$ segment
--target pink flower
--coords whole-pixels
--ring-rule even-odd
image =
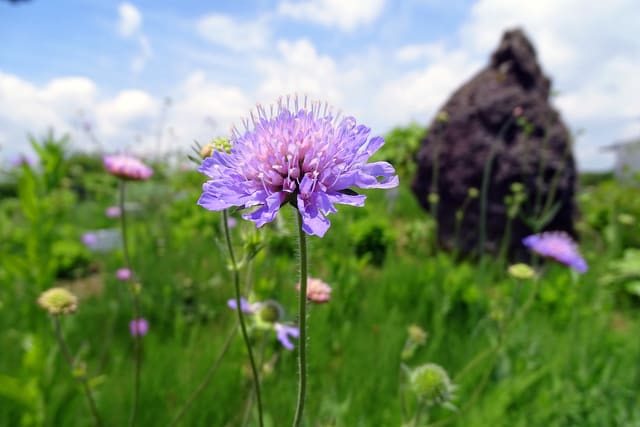
[[[121,268],[116,271],[116,276],[118,280],[125,281],[131,279],[132,275],[132,273],[130,269],[126,268]]]
[[[330,298],[330,294],[332,290],[330,286],[321,280],[316,278],[308,278],[307,283],[307,299],[312,302],[319,303],[317,304],[329,302]],[[295,285],[297,290],[300,291],[300,284]]]
[[[147,334],[149,327],[147,320],[142,318],[132,320],[129,324],[130,332],[132,336],[144,336]]]
[[[129,155],[108,155],[103,158],[104,165],[108,172],[114,175],[125,179],[134,180],[144,180],[150,178],[153,174],[153,170],[138,159]]]
[[[82,236],[81,240],[87,247],[91,248],[95,246],[98,242],[98,238],[96,234],[92,232],[87,232]]]
[[[120,216],[121,214],[121,210],[119,206],[109,206],[105,211],[105,215],[109,218],[116,218]]]

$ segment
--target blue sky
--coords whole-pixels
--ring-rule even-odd
[[[379,134],[414,120],[426,126],[451,93],[484,65],[504,29],[518,25],[525,28],[536,46],[543,66],[560,94],[554,100],[572,131],[582,130],[574,149],[580,168],[592,170],[610,167],[614,158],[598,149],[610,142],[640,135],[640,50],[640,3],[636,0],[610,0],[606,2],[567,0],[526,2],[502,0],[267,0],[219,2],[189,0],[178,2],[147,1],[113,2],[93,0],[31,1],[15,5],[0,1],[0,153],[7,158],[28,150],[27,133],[42,134],[48,127],[71,134],[75,147],[91,148],[91,141],[81,127],[86,123],[107,150],[188,150],[194,139],[203,141],[226,133],[231,125],[239,122],[257,102],[268,104],[281,95],[298,93],[328,100],[335,107],[355,116]]]

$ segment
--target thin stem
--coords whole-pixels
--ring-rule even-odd
[[[488,194],[493,161],[497,150],[497,145],[501,143],[505,133],[510,126],[514,119],[514,115],[510,115],[499,131],[496,137],[496,141],[492,142],[489,151],[487,160],[484,166],[480,194],[480,211],[478,255],[484,259],[482,256],[484,253],[485,249],[484,245],[487,237],[487,224]]]
[[[421,400],[418,405],[417,407],[415,416],[413,422],[413,427],[418,427],[419,420],[422,413],[424,409],[425,405],[425,404],[424,400]]]
[[[298,397],[293,426],[298,427],[301,425],[306,393],[307,368],[306,361],[306,346],[307,342],[306,333],[306,320],[307,290],[307,268],[308,268],[306,235],[302,228],[303,222],[300,212],[296,210],[298,221],[299,249],[300,255],[300,281],[299,304],[299,328],[300,329],[298,358],[299,374]]]
[[[62,333],[59,318],[56,314],[52,318],[56,338],[60,347],[64,357],[70,368],[73,374],[74,366],[73,358],[67,345]],[[103,424],[90,388],[85,374],[78,376],[78,380],[82,385],[91,412],[94,418],[96,426],[101,427],[103,426]]]
[[[142,345],[140,334],[136,333],[134,336],[135,367],[134,382],[134,395],[129,423],[130,426],[134,426],[136,421],[140,390],[141,363]],[[128,244],[128,240],[125,204],[125,194],[126,180],[120,179],[119,196],[120,217],[123,251],[126,268],[131,272],[133,271]],[[139,296],[139,290],[130,282],[130,287],[132,295],[134,308],[134,319],[141,319],[141,314]]]
[[[227,352],[233,339],[237,333],[238,328],[238,324],[236,323],[225,340],[222,347],[215,360],[207,372],[203,380],[191,394],[180,410],[178,412],[169,425],[169,427],[174,427],[179,423],[189,408],[197,398],[206,388],[210,383],[213,378],[215,373],[219,367],[224,356]]]
[[[253,376],[257,405],[259,425],[263,427],[262,401],[261,398],[259,377],[245,323],[241,302],[240,277],[232,245],[228,223],[228,214],[227,210],[223,210],[223,227],[231,264],[235,293],[236,305],[239,322],[246,348],[248,353]]]

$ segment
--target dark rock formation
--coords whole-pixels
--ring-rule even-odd
[[[464,253],[472,253],[481,248],[494,253],[505,249],[513,258],[523,251],[521,239],[535,230],[563,230],[575,237],[573,221],[576,210],[574,201],[576,174],[570,136],[558,113],[549,103],[551,82],[543,73],[536,59],[535,49],[520,29],[505,32],[489,64],[451,96],[431,124],[418,154],[418,169],[412,188],[422,206],[435,213],[438,223],[438,239],[445,248],[459,248]],[[522,183],[521,203],[512,221],[509,220],[507,201],[517,199],[513,195],[514,183]],[[485,173],[488,178],[486,184],[486,208],[482,208],[483,180]],[[470,188],[478,189],[479,197],[469,197]],[[464,210],[461,221],[459,212]]]

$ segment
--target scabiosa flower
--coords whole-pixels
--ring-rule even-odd
[[[289,338],[298,338],[299,334],[299,327],[286,325],[281,322],[284,316],[284,309],[276,301],[270,301],[249,303],[246,299],[241,298],[240,303],[241,309],[244,313],[251,314],[257,327],[264,329],[271,329],[276,332],[276,336],[284,348],[291,350],[295,347]],[[227,301],[228,307],[237,311],[237,303],[235,299],[231,299]]]
[[[308,278],[307,283],[307,299],[312,302],[319,303],[317,304],[329,302],[330,298],[332,289],[328,284],[319,279],[315,278]],[[300,290],[300,282],[295,286],[299,293]]]
[[[262,106],[257,106],[257,114],[251,114],[253,129],[246,121],[244,134],[233,129],[230,141],[230,151],[215,150],[202,163],[198,170],[210,178],[204,185],[198,204],[209,210],[217,211],[236,206],[246,208],[255,207],[254,211],[244,214],[243,218],[253,221],[259,227],[274,220],[281,206],[289,202],[300,211],[303,222],[303,230],[308,234],[322,237],[331,224],[325,216],[337,211],[334,204],[363,206],[366,197],[355,193],[349,188],[392,188],[398,186],[398,178],[392,165],[386,162],[367,163],[368,159],[385,143],[382,137],[369,138],[370,128],[358,124],[353,117],[340,118],[333,115],[326,104],[304,100],[301,106],[297,97],[281,100],[267,112]]]
[[[132,276],[132,271],[128,268],[121,268],[116,271],[116,276],[118,280],[125,281],[129,280]]]
[[[121,208],[118,206],[109,206],[105,211],[105,215],[109,218],[116,218],[120,216],[121,214]]]
[[[441,366],[431,363],[427,363],[411,370],[409,374],[409,384],[411,389],[416,395],[421,400],[428,406],[432,406],[441,404],[445,405],[450,403],[453,398],[456,387],[450,379],[446,371]]]
[[[134,180],[144,180],[150,178],[153,174],[153,170],[138,159],[129,155],[108,155],[103,157],[103,163],[108,172],[123,179]]]
[[[98,242],[98,238],[96,234],[92,232],[87,232],[82,235],[81,239],[82,243],[86,245],[89,249],[95,246]]]
[[[132,336],[144,336],[147,334],[149,327],[147,320],[143,318],[135,319],[129,322],[129,326],[130,332]]]
[[[56,315],[74,313],[77,309],[78,300],[76,296],[67,289],[59,287],[55,287],[47,290],[40,295],[38,299],[38,303],[40,306],[51,314]]]
[[[532,250],[545,257],[551,258],[558,262],[566,265],[581,273],[585,273],[588,269],[587,263],[580,254],[577,245],[567,233],[559,231],[549,231],[538,234],[529,236],[523,239],[523,244]]]
[[[535,271],[531,267],[526,264],[522,263],[517,263],[508,267],[508,274],[517,279],[524,280],[532,279],[535,275]]]

